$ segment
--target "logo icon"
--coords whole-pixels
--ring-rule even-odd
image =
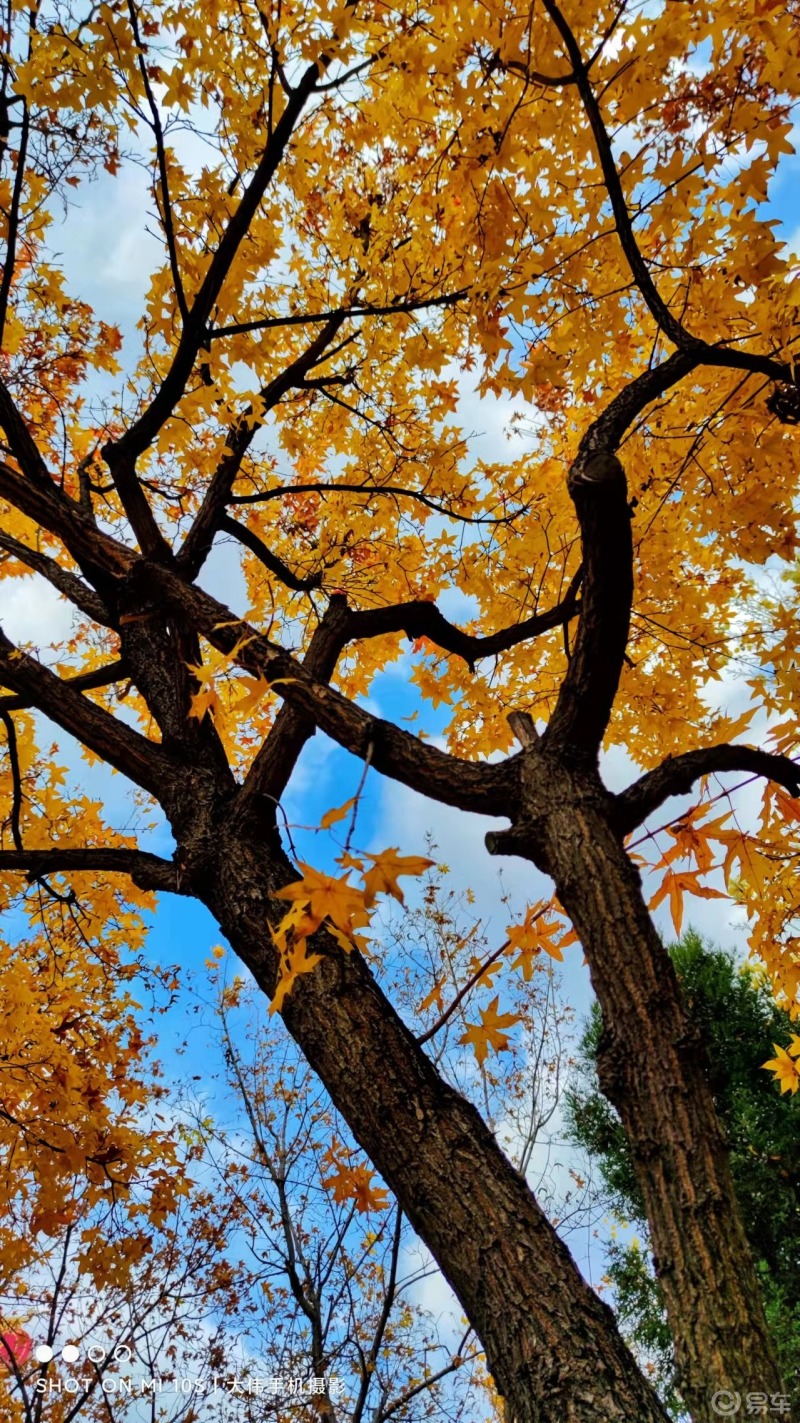
[[[10,1372],[20,1368],[26,1362],[30,1355],[33,1347],[33,1342],[23,1329],[9,1328],[0,1332],[0,1367]]]

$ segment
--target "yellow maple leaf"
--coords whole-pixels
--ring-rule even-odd
[[[424,1012],[435,1004],[439,1013],[443,1012],[443,992],[445,980],[444,977],[436,980],[432,989],[425,997],[420,1004],[417,1011],[420,1013]]]
[[[773,1043],[776,1056],[764,1063],[762,1067],[773,1072],[776,1081],[780,1082],[781,1094],[789,1092],[796,1093],[800,1087],[800,1068],[797,1062],[792,1060],[789,1051]],[[794,1056],[800,1055],[800,1039],[795,1036],[793,1040],[797,1045],[796,1052],[793,1048]]]
[[[527,908],[523,923],[507,927],[508,953],[517,953],[517,957],[510,967],[522,971],[525,981],[529,981],[533,974],[535,957],[543,951],[558,961],[563,961],[562,947],[569,939],[569,935],[558,942],[554,942],[554,936],[562,932],[563,926],[557,921],[548,920],[544,917],[548,906],[541,902]]]
[[[324,814],[320,822],[320,829],[326,830],[345,818],[348,812],[355,805],[356,797],[354,796],[349,799],[339,807],[328,811]]]
[[[649,907],[655,909],[669,895],[671,914],[676,934],[680,934],[683,915],[683,895],[687,892],[702,898],[725,898],[722,892],[700,884],[696,873],[668,871],[661,885],[651,900]]]
[[[359,1213],[366,1213],[372,1210],[385,1210],[389,1204],[389,1196],[387,1191],[381,1187],[373,1186],[374,1173],[362,1164],[358,1163],[352,1166],[346,1161],[341,1159],[339,1143],[335,1140],[332,1146],[323,1157],[323,1165],[333,1167],[332,1174],[322,1178],[322,1184],[332,1195],[335,1202],[342,1203],[352,1199]]]
[[[364,903],[368,906],[372,905],[378,893],[388,893],[404,905],[404,896],[397,882],[399,875],[420,875],[434,864],[433,860],[420,856],[400,856],[397,847],[392,847],[377,855],[368,854],[366,858],[372,861],[372,867],[364,876]]]
[[[276,927],[270,927],[270,934],[273,942],[280,952],[285,953],[292,941],[307,937],[316,931],[323,920],[310,913],[307,901],[298,899],[291,904],[290,908]]]
[[[214,716],[218,716],[222,709],[220,700],[213,683],[209,682],[203,686],[192,696],[190,704],[189,717],[201,720],[207,712]]]
[[[311,972],[316,965],[322,961],[322,955],[316,953],[306,954],[306,939],[301,937],[295,940],[289,947],[281,962],[281,972],[274,997],[271,1001],[269,1011],[270,1015],[281,1011],[283,1003],[297,978],[303,974]]]
[[[263,699],[270,689],[270,683],[263,677],[256,678],[247,678],[243,685],[243,693],[237,700],[233,709],[237,715],[248,715]]]
[[[328,931],[344,951],[349,954],[355,947],[367,958],[373,958],[369,948],[369,942],[364,936],[353,931],[347,932],[332,924],[328,926]]]
[[[779,811],[783,820],[787,822],[796,821],[800,821],[800,799],[792,797],[780,790],[775,793],[775,801],[776,807]]]
[[[303,878],[288,885],[276,893],[274,898],[307,903],[314,918],[321,922],[326,918],[346,933],[354,927],[364,926],[370,920],[365,911],[366,898],[363,893],[350,884],[348,876],[336,877],[325,874],[300,861],[299,866],[303,873]]]
[[[496,1052],[509,1048],[510,1042],[504,1029],[511,1028],[521,1020],[521,1015],[508,1013],[504,1014],[499,1012],[499,995],[496,995],[485,1009],[480,1010],[481,1024],[467,1024],[465,1031],[459,1039],[459,1043],[472,1045],[478,1063],[482,1065],[486,1058],[490,1047]]]

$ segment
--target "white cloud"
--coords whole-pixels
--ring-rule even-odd
[[[71,605],[45,580],[36,574],[0,580],[0,621],[7,636],[17,644],[32,644],[39,649],[62,641],[69,635],[73,616]]]

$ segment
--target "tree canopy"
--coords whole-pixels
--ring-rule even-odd
[[[797,501],[797,261],[776,232],[768,201],[790,143],[800,72],[796,0],[726,0],[726,4],[478,3],[163,3],[6,0],[0,70],[2,578],[46,580],[75,610],[70,634],[49,652],[0,637],[5,897],[73,923],[76,961],[116,956],[153,890],[200,898],[266,994],[459,1296],[513,1420],[663,1419],[663,1409],[542,1211],[478,1114],[438,1073],[426,1031],[377,984],[366,934],[377,900],[426,867],[426,856],[359,842],[356,822],[366,777],[389,778],[455,809],[511,821],[485,838],[489,853],[521,856],[553,880],[487,966],[470,969],[455,996],[480,990],[471,1035],[479,1062],[505,1045],[512,1022],[497,973],[527,972],[532,956],[581,941],[606,1026],[597,1066],[632,1147],[686,1399],[696,1423],[710,1423],[714,1393],[781,1389],[699,1041],[647,908],[640,871],[650,856],[679,932],[685,895],[732,896],[751,916],[751,942],[787,1005],[798,994]],[[135,337],[127,340],[71,286],[58,246],[96,177],[112,223],[114,184],[144,167],[151,191],[137,236],[158,238]],[[348,800],[322,821],[338,842],[340,874],[297,857],[282,802],[302,750],[317,730],[363,763]],[[160,806],[175,848],[156,854],[131,820],[120,826],[63,771],[65,736],[134,784],[141,828]],[[511,401],[527,433],[522,455],[477,457],[456,412],[462,373],[480,398]],[[378,675],[397,659],[421,706],[420,732],[370,705]],[[248,607],[232,609],[214,584],[208,555],[225,539],[239,549]],[[731,716],[709,708],[708,683],[723,677],[747,693]],[[628,789],[612,789],[601,776],[600,748],[633,762]],[[427,734],[424,708],[453,707],[441,745]],[[84,1123],[76,1153],[90,1170],[98,1142]],[[741,790],[756,781],[761,806],[742,822]],[[796,1088],[798,1038],[778,1067]]]

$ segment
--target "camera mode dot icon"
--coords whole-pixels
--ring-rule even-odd
[[[80,1350],[78,1346],[71,1344],[66,1344],[62,1349],[61,1354],[62,1360],[67,1363],[76,1363],[80,1356]]]

